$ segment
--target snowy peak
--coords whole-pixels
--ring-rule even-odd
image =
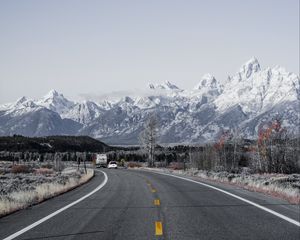
[[[97,117],[102,113],[102,111],[98,105],[91,101],[86,101],[86,100],[81,103],[74,104],[70,109],[70,110],[63,113],[61,117],[71,119],[82,124],[86,124],[93,120]]]
[[[61,95],[54,89],[50,90],[45,96],[45,98],[52,98],[56,96],[57,96]]]
[[[149,88],[155,90],[153,89],[168,90],[179,90],[179,88],[174,84],[173,84],[166,80],[164,83],[160,84],[155,84],[155,85],[151,83],[148,84]]]
[[[53,99],[60,98],[64,98],[63,94],[58,93],[56,90],[53,89],[49,91],[43,98],[44,100]]]
[[[25,97],[21,97],[23,98],[19,98],[15,103],[10,104],[6,104],[4,108],[1,109],[8,112],[5,113],[11,113],[15,116],[34,111],[40,108],[39,107],[33,100],[32,100]]]
[[[242,79],[239,80],[246,79],[252,76],[252,74],[260,71],[261,69],[260,65],[257,59],[258,58],[252,57],[251,59],[246,62],[246,63],[241,66],[239,71],[238,73]]]
[[[213,99],[221,94],[223,90],[223,86],[220,84],[219,83],[214,76],[209,73],[205,74],[204,74],[200,81],[193,89],[196,96],[204,96],[209,97],[210,100],[214,100]]]
[[[165,81],[164,85],[163,83],[162,86],[163,88],[169,90],[178,89],[176,90],[180,89],[175,85],[169,82],[170,81]]]
[[[194,87],[194,90],[200,90],[204,88],[217,88],[218,83],[217,82],[217,81],[214,76],[209,73],[205,74],[204,74],[202,78],[198,84]]]
[[[299,78],[296,74],[287,72],[284,68],[277,66],[270,68],[261,69],[259,62],[256,58],[252,58],[243,65],[238,73],[231,78],[229,80],[226,84],[223,94],[218,97],[215,102],[219,109],[226,109],[235,105],[239,105],[245,113],[253,115],[258,114],[256,113],[270,110],[274,105],[288,101],[294,101],[299,99]]]
[[[134,101],[131,97],[127,96],[125,97],[123,97],[121,101],[131,104],[135,102]]]
[[[37,107],[37,106],[34,101],[31,100],[26,98],[24,95],[23,97],[17,100],[11,107],[12,110],[16,109],[33,108]]]
[[[38,104],[47,108],[60,114],[64,113],[64,112],[69,110],[74,104],[74,103],[70,101],[63,96],[64,95],[59,93],[55,90],[50,90],[46,95],[39,100],[38,99]]]
[[[155,85],[151,83],[148,84],[148,85],[150,89],[155,89]]]
[[[23,104],[27,101],[27,98],[24,96],[20,98],[15,102],[14,106],[19,106]]]

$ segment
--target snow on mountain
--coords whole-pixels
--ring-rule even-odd
[[[35,100],[28,99],[24,96],[20,98],[15,102],[10,104],[5,104],[6,108],[4,108],[1,110],[5,113],[3,114],[10,114],[13,116],[18,116],[27,113],[32,112],[37,110],[42,107],[37,105],[34,101]]]
[[[160,84],[155,84],[149,83],[149,88],[155,90],[153,89],[164,90],[181,90],[174,84],[173,84],[166,80],[164,83]]]
[[[299,98],[299,88],[300,90],[299,78],[296,74],[287,72],[285,69],[277,66],[273,68],[267,68],[262,71],[256,58],[252,58],[239,69],[241,70],[233,76],[229,78],[229,81],[226,85],[222,94],[216,99],[215,103],[219,110],[224,110],[239,103],[245,113],[254,115],[262,111],[267,110],[276,104],[286,101],[293,101]]]
[[[7,103],[5,104],[1,104],[0,107],[0,111],[4,111],[10,108],[11,107],[11,103]]]
[[[83,102],[74,104],[70,109],[63,111],[65,112],[61,114],[62,117],[67,119],[71,119],[77,122],[85,125],[86,124],[90,122],[99,116],[104,110],[101,109],[98,105],[93,102],[89,101],[85,101]]]
[[[201,80],[194,88],[194,90],[209,89],[217,89],[219,88],[218,84],[219,85],[217,81],[214,76],[209,73],[208,73],[204,75],[203,76]]]
[[[63,95],[63,94],[58,93],[56,90],[50,90],[45,96],[39,100],[37,102],[38,105],[46,107],[46,108],[51,110],[60,114],[62,114],[68,111],[74,104],[73,102],[66,99]]]
[[[53,90],[39,100],[31,100],[24,97],[14,103],[2,105],[0,109],[0,135],[22,134],[30,136],[37,136],[59,134],[88,135],[102,140],[108,143],[119,144],[137,144],[139,134],[147,117],[155,111],[159,120],[160,130],[160,142],[169,143],[181,143],[214,141],[224,129],[239,129],[248,138],[255,138],[261,125],[275,118],[281,119],[284,127],[295,134],[299,134],[300,106],[300,79],[296,74],[290,73],[283,68],[278,66],[262,69],[256,58],[252,58],[241,66],[239,70],[226,81],[220,81],[211,74],[205,74],[192,91],[182,90],[175,85],[167,81],[161,84],[149,84],[149,89],[146,94],[123,96],[118,99],[101,101],[96,103],[92,101],[85,101],[76,103],[67,99],[61,94]]]
[[[9,135],[18,134],[26,136],[34,136],[57,135],[72,135],[76,132],[81,128],[81,124],[68,119],[63,119],[56,113],[52,111],[42,107],[36,108],[32,111],[29,111],[16,114],[16,112],[12,111],[6,114],[2,114],[0,111],[0,135]]]
[[[254,57],[253,57],[246,62],[246,63],[241,66],[239,72],[237,73],[239,80],[246,79],[252,76],[252,74],[253,74],[261,70],[260,64],[259,64],[258,60]]]
[[[160,103],[160,99],[156,100],[153,101],[153,98],[146,96],[142,97],[139,97],[135,98],[135,100],[134,105],[141,109],[150,109],[156,107],[154,106],[157,106],[155,105]]]
[[[16,107],[23,105],[25,103],[27,102],[25,101],[28,101],[26,97],[24,96],[20,98],[14,103],[15,108]]]
[[[201,96],[203,99],[207,99],[204,101],[209,101],[213,100],[222,93],[223,89],[223,85],[218,82],[214,76],[208,73],[204,75],[200,81],[194,88],[194,92],[193,96],[196,97],[196,98]]]
[[[26,97],[22,97],[12,104],[8,104],[6,109],[0,111],[0,135],[8,135],[19,134],[27,136],[33,136],[56,135],[73,134],[81,128],[81,124],[68,119],[62,119],[59,114],[46,108],[46,107],[39,105],[33,100],[27,99]]]

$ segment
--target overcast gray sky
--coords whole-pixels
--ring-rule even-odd
[[[263,67],[278,65],[283,66],[289,71],[299,74],[299,0],[254,0],[250,1],[236,0],[151,0],[101,1],[51,0],[21,1],[1,0],[0,5],[0,103],[14,101],[23,95],[36,98],[42,96],[51,89],[55,89],[70,97],[85,93],[101,94],[113,91],[122,91],[139,88],[144,89],[148,82],[159,82],[168,80],[182,88],[189,89],[198,83],[204,73],[210,72],[219,79],[224,79],[229,74],[234,74],[244,62],[253,56],[257,57]]]

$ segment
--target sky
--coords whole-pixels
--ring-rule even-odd
[[[59,0],[30,0],[22,1],[0,0],[0,103],[12,102],[23,96],[38,98],[44,95],[51,89],[55,89],[68,97],[87,96],[122,91],[135,91],[146,88],[149,82],[158,83],[167,80],[184,89],[192,89],[205,73],[212,73],[217,79],[222,80],[238,71],[241,65],[253,56],[257,57],[262,67],[280,65],[299,75],[299,0],[254,0],[250,1],[234,0],[125,0],[71,1]]]

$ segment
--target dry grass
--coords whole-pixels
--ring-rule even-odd
[[[13,165],[11,169],[11,172],[15,174],[22,173],[28,173],[32,171],[32,169],[27,165]]]
[[[296,204],[300,204],[300,194],[299,187],[295,186],[291,181],[290,183],[287,176],[283,177],[279,175],[280,176],[267,176],[269,175],[263,176],[258,174],[248,178],[241,177],[233,178],[229,183],[237,185],[251,191],[259,192],[264,193],[276,197],[286,200],[291,203]],[[282,179],[284,181],[279,181]]]
[[[141,163],[137,162],[128,162],[127,165],[128,168],[139,168],[143,166]]]
[[[13,192],[8,195],[4,196],[0,196],[0,216],[3,216],[13,212],[41,202],[45,200],[66,192],[86,182],[91,179],[94,175],[94,171],[89,168],[87,174],[83,174],[79,177],[71,177],[64,183],[55,182],[47,183],[43,183],[37,186],[34,190]]]
[[[44,167],[42,168],[35,169],[34,173],[35,172],[37,174],[43,174],[44,175],[49,174],[53,174],[54,172],[54,170],[53,169],[45,168]]]

